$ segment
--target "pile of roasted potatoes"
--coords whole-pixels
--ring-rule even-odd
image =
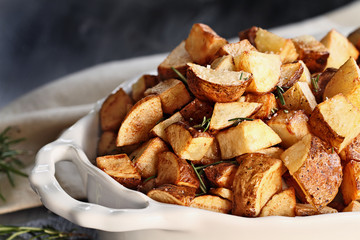
[[[351,211],[360,211],[360,108],[360,72],[357,60],[360,48],[360,28],[345,36],[334,30],[329,31],[320,41],[309,34],[287,39],[259,27],[252,27],[239,33],[239,41],[230,43],[205,24],[198,23],[193,25],[187,38],[183,41],[159,64],[156,75],[144,74],[132,86],[132,91],[128,94],[121,88],[106,98],[100,110],[101,135],[98,144],[97,166],[125,187],[138,190],[157,201],[247,217],[270,216],[302,216]]]

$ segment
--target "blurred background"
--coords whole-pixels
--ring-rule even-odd
[[[170,51],[182,40],[186,38],[193,23],[200,22],[208,24],[220,35],[226,38],[236,37],[238,32],[254,25],[269,28],[299,21],[325,13],[352,2],[351,0],[325,0],[317,1],[309,0],[295,1],[291,2],[286,0],[259,1],[231,0],[179,0],[175,1],[165,0],[144,1],[140,0],[73,0],[59,1],[37,0],[0,0],[0,109],[13,100],[39,86],[71,73],[105,62]]]

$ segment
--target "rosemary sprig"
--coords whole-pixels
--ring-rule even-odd
[[[285,101],[283,95],[284,91],[285,92],[283,88],[279,86],[277,86],[276,89],[278,98],[279,98],[281,105],[285,105]]]
[[[11,139],[9,135],[8,135],[11,128],[9,127],[4,130],[4,131],[0,133],[0,174],[3,173],[6,175],[8,180],[13,188],[15,185],[15,183],[13,179],[13,174],[18,175],[23,177],[27,177],[29,175],[17,169],[20,167],[23,167],[23,163],[19,160],[17,156],[23,153],[22,151],[12,149],[13,145],[18,143],[24,140],[23,138],[19,139]],[[1,190],[0,193],[0,198],[4,201],[6,201],[5,197],[1,194]]]
[[[207,193],[207,190],[206,186],[203,181],[201,177],[201,176],[200,172],[199,172],[191,161],[190,160],[190,164],[194,170],[196,175],[197,175],[198,178],[200,183],[200,189],[204,194]]]
[[[319,73],[316,77],[312,77],[311,80],[312,84],[314,88],[314,91],[317,92],[319,91],[318,81],[319,81],[320,74]]]
[[[223,163],[228,163],[237,164],[237,161],[233,160],[235,161],[220,161],[205,165],[203,165],[195,167],[197,171],[198,170],[201,170],[208,167],[213,165],[217,165]]]
[[[143,181],[143,183],[147,183],[146,182],[157,177],[158,176],[154,175],[152,176],[151,176],[147,178]]]
[[[233,126],[235,126],[244,121],[252,121],[255,119],[249,118],[235,118],[227,120],[230,121],[234,121]]]
[[[191,96],[194,97],[193,93],[192,92],[189,87],[186,77],[177,70],[176,68],[172,67],[171,68],[178,76],[185,86]]]
[[[204,133],[205,132],[208,130],[210,124],[211,118],[208,118],[207,120],[206,116],[204,116],[203,121],[201,124],[194,125],[193,128],[202,128]]]
[[[13,226],[10,226],[0,225],[0,236],[4,236],[8,238],[5,239],[8,240],[19,239],[16,237],[18,237],[25,234],[29,234],[33,237],[29,238],[32,240],[39,239],[44,239],[48,240],[53,239],[92,239],[87,234],[79,233],[77,233],[73,230],[72,230],[68,232],[62,232],[52,227],[48,226],[42,228],[40,227]]]

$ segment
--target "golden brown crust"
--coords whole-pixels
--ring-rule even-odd
[[[238,166],[232,163],[222,163],[214,165],[205,168],[204,171],[207,178],[214,186],[219,187],[231,189],[236,171],[237,171]]]
[[[178,186],[170,184],[165,184],[161,186],[156,188],[149,191],[147,195],[151,198],[155,200],[160,202],[174,204],[186,206],[189,206],[190,202],[195,198],[195,188],[188,187],[184,186]]]

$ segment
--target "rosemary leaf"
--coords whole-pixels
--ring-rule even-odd
[[[190,164],[194,170],[200,182],[200,189],[203,193],[207,193],[207,189],[206,186],[203,181],[201,177],[201,176],[198,171],[195,167],[193,163],[190,160]]]
[[[276,89],[278,98],[279,98],[281,105],[285,105],[285,101],[282,93],[283,93],[285,92],[283,88],[279,86],[277,86]]]
[[[318,83],[320,75],[319,73],[316,77],[312,77],[311,80],[312,84],[314,88],[314,91],[317,92],[318,92],[319,88]]]
[[[213,163],[205,165],[195,167],[197,171],[198,170],[201,170],[205,168],[213,165],[217,165],[221,163],[230,163],[235,164],[238,162],[234,160],[235,161],[220,161]]]
[[[150,180],[157,177],[155,176],[157,175],[152,175],[154,176],[151,176],[147,178],[142,182],[145,183]]]
[[[188,86],[187,80],[184,76],[184,75],[181,74],[178,70],[173,67],[170,68],[179,76],[179,77],[182,82],[187,86]]]

